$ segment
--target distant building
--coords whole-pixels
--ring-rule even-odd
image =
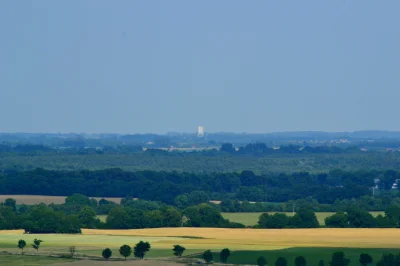
[[[198,137],[204,137],[204,127],[202,126],[198,126],[198,132],[197,133]]]

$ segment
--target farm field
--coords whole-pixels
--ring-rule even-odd
[[[74,261],[70,259],[56,258],[41,256],[24,256],[4,255],[0,255],[0,265],[5,266],[35,266],[50,265],[54,265],[60,263],[67,263],[72,262]]]
[[[23,239],[30,244],[35,237],[44,240],[38,253],[45,255],[53,253],[68,253],[68,246],[76,246],[77,254],[100,256],[101,250],[108,246],[113,252],[113,257],[119,257],[118,248],[124,244],[133,245],[141,240],[151,242],[152,248],[146,257],[150,259],[168,258],[172,256],[172,246],[177,243],[187,248],[185,255],[196,254],[205,250],[210,249],[216,252],[224,248],[228,248],[234,251],[230,263],[255,263],[254,259],[261,255],[266,256],[269,262],[273,262],[277,256],[285,256],[288,260],[290,266],[294,257],[298,255],[303,255],[310,261],[310,265],[316,265],[317,259],[329,260],[332,253],[339,250],[345,251],[346,255],[351,258],[353,262],[350,266],[358,266],[357,256],[362,252],[368,252],[377,260],[383,252],[399,252],[398,240],[400,235],[399,229],[334,229],[330,228],[308,229],[235,229],[213,228],[159,228],[155,229],[119,230],[107,230],[83,229],[82,235],[69,235],[51,234],[35,235],[23,234],[23,230],[0,231],[0,251],[17,252],[16,244],[19,239]],[[30,248],[25,248],[25,254],[32,254],[36,252]],[[5,256],[0,256],[0,260],[13,260]],[[48,264],[40,264],[28,263],[24,265],[50,265]],[[76,261],[67,265],[78,265]],[[12,262],[8,265],[19,265]]]
[[[369,253],[373,258],[373,264],[375,264],[381,257],[383,253],[388,252],[396,254],[400,251],[400,249],[369,249],[347,248],[288,248],[290,249],[257,251],[239,251],[233,252],[229,258],[227,263],[244,264],[256,264],[256,259],[261,256],[264,256],[267,260],[269,265],[274,265],[274,263],[278,257],[285,257],[289,266],[293,266],[296,256],[304,256],[307,262],[307,265],[318,265],[320,259],[324,261],[325,265],[329,265],[329,261],[331,261],[332,253],[339,251],[344,251],[346,258],[350,259],[349,266],[360,266],[359,257],[361,253]],[[214,252],[214,258],[218,258],[218,254]]]
[[[61,204],[65,203],[65,200],[66,196],[52,196],[32,195],[0,195],[0,202],[4,201],[8,198],[12,198],[16,200],[16,204],[19,205],[23,204],[30,205],[38,204],[42,203],[49,204],[53,203],[56,204]],[[119,204],[121,199],[122,198],[116,198],[104,197],[104,199],[111,201],[112,201]],[[98,201],[103,198],[101,197],[92,197],[94,198]]]
[[[224,218],[228,219],[233,222],[236,222],[241,223],[247,226],[252,226],[257,224],[259,217],[262,213],[263,212],[258,212],[248,213],[242,212],[244,213],[221,213]],[[325,224],[325,218],[334,214],[336,213],[334,212],[315,212],[316,216],[320,225],[324,226]],[[378,216],[380,214],[384,215],[384,212],[370,212],[374,217]],[[293,212],[283,212],[289,216],[293,216]],[[274,214],[276,212],[267,212],[270,214]]]

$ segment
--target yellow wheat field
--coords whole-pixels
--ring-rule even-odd
[[[118,247],[126,243],[133,244],[139,240],[150,241],[153,248],[162,249],[170,249],[171,245],[178,244],[183,245],[187,248],[192,249],[217,249],[228,247],[234,250],[260,250],[277,249],[293,247],[348,247],[371,248],[399,248],[400,244],[400,229],[332,229],[328,228],[312,229],[233,229],[211,228],[158,228],[156,229],[116,230],[107,230],[83,229],[82,235],[59,235],[55,234],[45,235],[24,235],[23,238],[32,239],[38,237],[45,241],[48,245],[65,246],[75,245],[78,246],[97,247],[106,245],[110,247]],[[16,240],[22,237],[23,230],[11,230],[9,231],[0,231],[0,242],[8,243]]]

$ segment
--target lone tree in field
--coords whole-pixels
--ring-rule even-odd
[[[124,245],[120,247],[119,251],[120,253],[125,259],[126,261],[126,258],[130,256],[132,254],[132,250],[130,246],[126,245]]]
[[[295,266],[306,266],[306,260],[303,256],[299,256],[295,258]]]
[[[102,253],[102,257],[106,260],[108,260],[112,255],[112,251],[108,248],[107,248],[103,250]]]
[[[174,255],[178,257],[181,257],[184,252],[186,249],[185,247],[178,245],[174,245],[173,252]]]
[[[71,246],[70,245],[69,250],[71,257],[73,257],[76,251],[76,247],[75,246]]]
[[[45,241],[43,241],[39,239],[34,238],[36,239],[33,240],[33,244],[31,244],[34,249],[36,249],[36,251],[38,251],[40,247],[40,244]]]
[[[230,255],[230,250],[227,248],[223,249],[222,249],[220,253],[220,260],[222,263],[226,263],[228,259],[228,258]]]
[[[135,245],[134,250],[134,256],[138,258],[143,259],[146,253],[147,252],[149,251],[151,247],[150,243],[141,241]]]
[[[202,256],[206,263],[209,264],[212,260],[213,262],[213,255],[211,251],[209,250],[208,250],[204,252]]]
[[[26,244],[25,240],[22,239],[18,241],[18,248],[21,249],[21,254],[23,254],[23,250],[26,246]]]
[[[332,254],[332,259],[330,263],[330,266],[347,266],[349,264],[350,260],[345,258],[345,256],[343,252],[336,252]]]
[[[260,256],[257,260],[257,265],[259,266],[263,266],[267,265],[267,260],[264,256]]]
[[[360,256],[359,261],[361,265],[366,266],[369,264],[371,264],[373,261],[373,259],[371,255],[364,253],[360,254]]]
[[[278,257],[275,263],[275,266],[287,266],[287,260],[283,257]]]

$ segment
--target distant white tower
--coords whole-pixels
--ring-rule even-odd
[[[197,133],[198,137],[204,137],[204,127],[202,126],[198,126],[198,132]]]

